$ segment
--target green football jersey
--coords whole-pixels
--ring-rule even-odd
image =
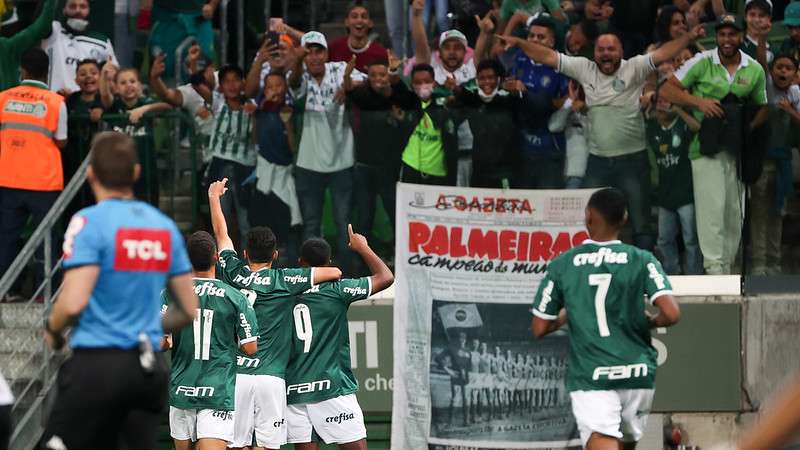
[[[218,280],[194,277],[193,282],[198,301],[197,315],[191,327],[187,326],[173,336],[169,404],[179,409],[209,409],[229,411],[234,410],[234,395],[237,355],[240,345],[257,340],[257,327],[256,315],[245,298],[238,290]],[[162,293],[162,312],[170,302],[166,289]]]
[[[533,315],[554,321],[562,307],[566,308],[570,337],[570,361],[567,376],[568,391],[654,388],[657,351],[652,347],[649,324],[645,315],[645,298],[652,302],[659,296],[671,293],[671,285],[659,262],[651,253],[617,241],[600,243],[589,240],[552,260],[535,298],[532,309]]]
[[[350,303],[368,298],[371,294],[371,278],[365,277],[357,279],[348,279],[320,284],[308,290],[297,297],[293,309],[293,318],[295,333],[293,341],[292,354],[286,373],[287,391],[287,403],[292,404],[315,403],[358,391],[358,383],[351,369],[351,365],[347,313]]]
[[[227,249],[220,251],[220,262],[222,277],[224,281],[241,290],[253,308],[259,325],[258,353],[251,357],[239,352],[238,363],[238,373],[256,375],[268,375],[284,378],[291,351],[293,332],[294,334],[292,311],[295,296],[313,287],[313,269],[308,268],[296,269],[263,269],[253,272],[237,255],[234,250]]]

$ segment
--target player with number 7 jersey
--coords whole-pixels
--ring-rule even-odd
[[[362,257],[372,276],[323,283],[298,295],[293,311],[295,332],[291,359],[286,373],[288,406],[287,411],[288,443],[305,444],[312,442],[312,430],[327,444],[335,443],[350,449],[366,449],[366,430],[361,409],[355,395],[359,385],[352,372],[347,312],[353,302],[366,299],[373,294],[384,290],[394,282],[393,274],[383,261],[370,249],[365,238],[353,232],[350,225],[349,230],[351,249]],[[301,248],[301,264],[319,266],[329,264],[331,251],[327,242],[320,239],[309,239]]]
[[[189,448],[194,441],[203,440],[202,448],[223,448],[233,442],[234,434],[233,410],[235,402],[236,362],[237,350],[247,354],[255,354],[257,346],[258,328],[254,312],[243,295],[236,289],[216,279],[215,266],[218,259],[214,240],[208,232],[195,232],[188,240],[187,247],[193,270],[193,281],[194,291],[198,298],[198,309],[191,327],[186,327],[172,335],[172,364],[170,380],[169,403],[170,433],[174,440],[177,448]],[[165,289],[161,295],[163,313],[172,301]]]
[[[672,296],[671,285],[659,262],[651,253],[623,243],[616,238],[627,217],[626,202],[623,194],[617,189],[601,189],[593,194],[586,209],[586,223],[591,239],[550,261],[547,273],[540,286],[532,307],[534,336],[540,337],[554,331],[566,322],[569,326],[570,350],[567,384],[572,400],[572,407],[584,446],[594,449],[617,449],[620,441],[627,443],[626,449],[641,438],[654,394],[657,352],[651,344],[650,328],[672,326],[679,318],[679,309]],[[645,299],[661,311],[653,317],[646,310]]]
[[[232,448],[250,447],[255,434],[256,447],[279,449],[286,442],[285,412],[286,406],[286,393],[285,374],[291,351],[293,328],[292,310],[295,296],[322,282],[336,280],[341,277],[341,270],[331,267],[318,267],[294,269],[275,269],[271,266],[277,258],[277,242],[274,234],[268,227],[253,227],[245,237],[244,259],[240,258],[233,248],[219,199],[228,190],[225,186],[227,178],[210,184],[208,194],[213,229],[220,251],[220,267],[222,280],[240,290],[247,297],[253,308],[259,325],[258,351],[253,357],[239,353],[236,386],[235,419],[236,434]]]

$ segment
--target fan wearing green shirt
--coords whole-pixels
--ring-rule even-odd
[[[49,35],[51,31],[51,23],[54,17],[56,2],[55,0],[46,0],[43,4],[40,14],[30,26],[9,37],[0,37],[0,92],[15,86],[19,83],[19,65],[20,56],[24,51],[30,48]]]
[[[289,361],[294,333],[293,324],[294,297],[322,282],[338,280],[341,276],[341,270],[333,267],[317,267],[294,269],[278,269],[271,267],[278,256],[275,234],[268,227],[254,227],[248,231],[242,259],[237,255],[229,235],[220,200],[227,190],[225,179],[210,184],[208,194],[212,225],[219,249],[221,280],[243,292],[254,309],[259,326],[258,351],[253,357],[240,353],[237,359],[238,368],[236,380],[235,418],[235,435],[231,448],[250,447],[255,435],[255,449],[279,449],[286,441],[285,411],[286,407],[286,368]]]
[[[353,302],[365,299],[389,287],[395,281],[392,272],[369,246],[365,237],[353,232],[352,225],[348,225],[349,248],[363,258],[372,276],[323,283],[308,290],[296,297],[293,313],[295,330],[291,359],[286,371],[288,408],[286,414],[289,443],[295,443],[295,450],[317,450],[319,445],[311,440],[314,431],[327,444],[336,443],[343,450],[365,450],[367,446],[363,415],[355,394],[358,389],[358,383],[351,369],[350,345],[347,312]],[[331,246],[323,239],[309,239],[302,245],[300,263],[304,267],[329,265],[331,258]]]
[[[531,330],[537,339],[559,329],[565,323],[569,325],[570,347],[566,387],[570,394],[573,412],[584,448],[590,450],[633,450],[643,435],[655,391],[657,352],[651,343],[651,328],[672,326],[680,320],[680,308],[673,296],[669,279],[652,253],[623,243],[619,239],[620,230],[627,219],[626,199],[620,189],[606,188],[592,193],[585,211],[585,222],[590,238],[552,261],[533,301]],[[658,314],[653,315],[645,309],[646,302],[658,308]]]
[[[743,28],[741,22],[734,15],[728,14],[721,17],[716,25],[716,48],[699,53],[685,63],[663,86],[661,94],[666,100],[674,104],[694,108],[694,116],[702,125],[704,118],[722,118],[725,114],[720,101],[732,94],[738,101],[762,107],[748,125],[750,131],[756,129],[768,119],[765,71],[757,61],[740,50],[743,38]],[[707,274],[721,275],[730,274],[738,251],[741,236],[743,211],[741,205],[744,188],[737,174],[738,157],[730,152],[722,151],[712,154],[717,149],[705,149],[707,155],[701,154],[700,140],[696,136],[689,149],[694,185],[694,194],[699,243],[704,259],[703,264]]]

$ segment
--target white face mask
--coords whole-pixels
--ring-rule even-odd
[[[76,31],[81,32],[87,28],[89,24],[88,20],[77,18],[68,18],[66,22],[69,27]]]
[[[482,89],[478,89],[478,94],[481,100],[486,103],[491,102],[493,98],[497,95],[499,89],[500,88],[496,87],[495,88],[490,94],[485,94],[483,90]]]
[[[432,83],[423,84],[414,86],[414,91],[421,99],[425,101],[429,99],[432,95],[434,84]]]

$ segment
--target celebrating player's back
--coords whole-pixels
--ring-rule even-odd
[[[257,347],[257,325],[254,312],[240,292],[215,278],[215,266],[218,260],[216,245],[210,234],[203,231],[192,234],[187,243],[189,257],[193,267],[193,281],[195,293],[198,297],[198,311],[192,327],[187,327],[173,335],[172,362],[169,399],[170,409],[170,430],[177,450],[188,450],[194,441],[202,441],[203,448],[224,450],[234,437],[233,409],[237,364],[237,349],[249,355],[255,354]],[[170,300],[166,290],[162,294],[162,307],[165,311]]]
[[[220,197],[225,193],[227,178],[211,184],[208,191],[212,222],[220,253],[220,263],[223,281],[241,290],[252,304],[259,325],[258,350],[253,358],[240,354],[238,360],[239,365],[236,386],[234,448],[250,446],[254,432],[257,448],[279,449],[286,441],[285,413],[286,405],[286,385],[284,379],[292,345],[294,296],[314,287],[317,283],[339,279],[342,271],[332,267],[317,267],[297,269],[272,269],[272,263],[277,258],[276,237],[270,229],[265,227],[254,227],[247,233],[243,261],[234,251],[220,203]]]
[[[293,312],[295,333],[292,355],[287,371],[287,400],[289,404],[287,413],[288,441],[303,450],[316,449],[317,445],[311,441],[313,429],[326,444],[335,443],[347,450],[366,449],[366,432],[362,412],[355,396],[358,386],[350,366],[349,335],[347,312],[350,304],[383,290],[392,284],[394,278],[390,270],[369,247],[365,238],[353,231],[349,226],[350,247],[363,258],[372,274],[368,277],[323,283],[308,290],[297,297]],[[327,266],[332,250],[325,240],[311,239],[304,243],[301,250],[301,265]]]
[[[604,189],[593,193],[586,210],[586,225],[592,239],[553,260],[535,298],[532,310],[534,317],[532,325],[534,335],[541,337],[568,322],[570,331],[570,360],[566,387],[571,393],[573,409],[584,446],[592,450],[617,449],[621,439],[627,448],[633,448],[641,437],[653,397],[656,366],[656,350],[651,346],[650,328],[669,326],[677,322],[680,314],[668,279],[656,258],[650,253],[622,243],[616,238],[627,217],[624,195],[616,189]],[[645,309],[645,297],[661,311],[658,316],[649,316]]]

